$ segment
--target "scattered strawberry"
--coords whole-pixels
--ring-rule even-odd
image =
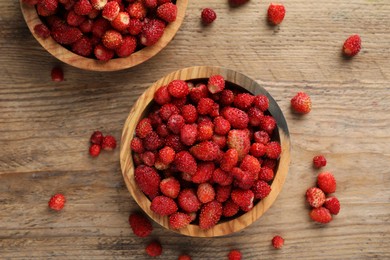
[[[241,161],[244,157],[244,156],[248,154],[250,149],[250,139],[248,131],[244,130],[230,130],[228,134],[227,144],[230,150],[231,149],[235,149],[238,153],[238,160]]]
[[[135,235],[139,237],[146,237],[150,235],[153,229],[152,225],[149,219],[144,215],[140,213],[131,213],[129,217],[129,223],[132,230]]]
[[[104,136],[102,141],[102,145],[101,145],[103,150],[105,150],[110,151],[115,149],[116,147],[116,141],[115,137],[114,137],[110,135],[106,135],[108,136]]]
[[[178,260],[191,260],[191,257],[189,255],[185,254],[181,254],[178,258]]]
[[[38,37],[43,38],[41,39],[45,39],[49,37],[50,35],[50,31],[48,27],[46,25],[42,24],[38,24],[34,26],[34,33],[38,35]]]
[[[159,186],[162,193],[166,196],[174,199],[175,198],[179,195],[180,189],[180,185],[179,181],[175,178],[174,177],[171,177],[164,179],[161,181]]]
[[[247,128],[249,120],[249,118],[247,114],[243,111],[237,108],[231,107],[225,107],[222,111],[221,113],[224,118],[228,120],[232,127],[233,128],[239,129],[243,129]]]
[[[217,16],[214,10],[210,8],[204,8],[201,13],[201,18],[203,23],[207,25],[210,24],[216,20]]]
[[[101,131],[94,131],[90,138],[90,142],[93,144],[96,144],[101,145],[103,140],[103,135]]]
[[[312,107],[312,103],[310,97],[310,96],[303,92],[298,92],[291,100],[291,106],[294,111],[301,114],[306,114],[310,112]]]
[[[361,40],[360,36],[356,34],[349,37],[347,39],[344,43],[343,48],[343,54],[348,57],[352,57],[356,55],[360,52],[361,48]]]
[[[181,209],[188,213],[190,213],[198,211],[201,205],[201,203],[198,198],[196,194],[193,189],[191,189],[187,188],[189,189],[184,189],[180,191],[178,198],[178,203]]]
[[[326,166],[327,160],[326,162],[326,158],[322,155],[318,155],[313,158],[313,164],[315,168],[320,168]]]
[[[324,207],[328,209],[331,214],[336,215],[339,213],[340,209],[340,204],[339,200],[335,197],[329,197],[325,199]]]
[[[320,207],[324,204],[325,200],[325,196],[324,192],[321,189],[314,187],[310,188],[306,191],[306,199],[311,206],[315,208],[319,208]]]
[[[51,71],[51,77],[52,81],[56,82],[60,82],[64,80],[64,75],[63,71],[61,67],[54,67]]]
[[[149,19],[144,25],[141,32],[140,41],[142,45],[149,46],[154,45],[161,37],[163,35],[165,27],[165,23],[162,21],[158,19]]]
[[[197,192],[197,196],[200,202],[205,203],[207,203],[215,199],[215,195],[216,195],[215,191],[213,187],[210,183],[201,183],[198,187]]]
[[[153,199],[151,203],[150,208],[150,209],[157,214],[161,215],[162,216],[167,216],[172,214],[176,212],[178,209],[177,205],[173,199],[165,196],[158,196],[154,198]]]
[[[179,171],[193,175],[196,173],[197,169],[197,163],[194,157],[187,151],[179,151],[175,156],[174,164]]]
[[[102,12],[102,17],[108,20],[108,21],[112,21],[116,18],[120,11],[120,7],[118,3],[119,2],[114,1],[110,1],[103,7]]]
[[[241,207],[245,207],[250,205],[253,202],[254,198],[254,194],[251,190],[233,189],[231,193],[231,197],[234,203],[235,203]]]
[[[336,181],[332,173],[328,172],[321,172],[317,177],[317,184],[320,189],[326,194],[333,193],[336,191]]]
[[[157,9],[157,16],[168,23],[173,22],[176,20],[177,12],[177,6],[174,4],[170,2],[169,2],[159,6]]]
[[[141,190],[143,192],[148,196],[152,198],[156,197],[159,193],[160,177],[156,170],[154,168],[147,166],[143,165],[139,165],[135,170],[134,174],[135,180],[138,186]]]
[[[237,214],[240,208],[239,206],[230,199],[223,204],[223,216],[226,217],[231,217]]]
[[[229,4],[232,6],[240,6],[248,2],[250,0],[229,0]]]
[[[219,149],[218,145],[211,141],[205,141],[195,145],[190,148],[190,152],[193,156],[199,160],[206,161],[212,161],[218,158],[219,153],[220,149]]]
[[[202,206],[201,211],[199,217],[199,227],[202,229],[206,230],[211,228],[217,224],[220,219],[222,215],[222,204],[217,201],[214,200]]]
[[[89,149],[89,152],[90,156],[95,157],[96,157],[100,154],[101,150],[101,146],[97,144],[92,144]]]
[[[272,242],[272,244],[275,249],[279,249],[283,247],[284,243],[284,239],[280,236],[276,235],[278,236],[273,237]]]
[[[175,229],[175,230],[183,228],[190,224],[190,223],[192,219],[190,218],[192,217],[187,214],[179,212],[176,212],[169,216],[169,224],[170,228]]]
[[[269,142],[266,146],[266,154],[268,158],[273,159],[278,159],[281,153],[281,148],[280,143],[276,141],[271,141],[273,142]]]
[[[242,255],[240,251],[238,250],[231,250],[228,255],[228,260],[240,260],[242,259]]]
[[[265,181],[261,180],[257,180],[251,188],[254,194],[255,199],[263,199],[268,196],[271,191],[271,186],[266,183]]]
[[[52,209],[58,211],[62,210],[65,205],[66,201],[66,199],[64,195],[62,194],[54,194],[50,199],[48,203],[48,206]]]
[[[327,224],[325,223],[329,223],[332,219],[332,217],[329,210],[323,207],[318,207],[320,208],[313,208],[310,213],[310,215],[311,219],[317,222]]]
[[[280,24],[283,20],[285,15],[285,9],[284,5],[280,4],[271,3],[268,9],[268,20],[271,24],[276,25]]]
[[[162,247],[160,243],[161,242],[156,241],[152,241],[154,242],[149,243],[145,249],[146,252],[149,256],[154,257],[160,256],[162,253]]]

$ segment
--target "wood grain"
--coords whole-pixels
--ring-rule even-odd
[[[242,251],[244,259],[390,259],[390,173],[390,52],[390,4],[388,0],[322,1],[292,0],[284,2],[287,12],[284,22],[278,27],[269,27],[265,19],[268,2],[252,0],[240,8],[228,8],[226,1],[210,0],[189,1],[184,21],[175,37],[163,50],[147,61],[130,69],[108,73],[81,70],[60,62],[45,50],[31,34],[23,18],[18,1],[1,1],[0,30],[0,133],[0,254],[2,259],[147,259],[143,246],[156,237],[162,242],[164,249],[161,259],[176,259],[181,252],[187,252],[195,259],[225,259],[229,249],[237,248]],[[227,236],[215,238],[200,238],[188,237],[169,231],[155,224],[152,236],[142,239],[135,237],[129,228],[127,220],[130,212],[140,210],[128,191],[122,177],[119,161],[119,148],[112,153],[103,153],[96,159],[89,158],[87,150],[89,136],[96,129],[112,134],[119,140],[126,119],[131,108],[142,93],[154,82],[173,71],[194,65],[222,66],[242,73],[260,83],[277,101],[288,123],[292,146],[290,170],[282,191],[272,206],[260,219],[241,231]],[[334,172],[338,186],[335,194],[340,200],[342,209],[332,222],[325,226],[313,223],[308,216],[309,209],[304,199],[305,190],[314,185],[318,171],[312,168],[311,158],[320,153],[326,156],[328,163],[324,169]],[[297,91],[306,91],[313,99],[313,110],[309,115],[299,116],[290,111],[290,100]],[[362,51],[350,61],[340,55],[341,44],[350,35],[358,32],[362,38]],[[59,214],[47,210],[48,197],[57,192],[64,192],[69,200],[64,210]],[[203,7],[211,7],[216,10],[218,18],[211,26],[205,27],[200,23],[200,13]],[[50,69],[56,65],[62,65],[65,73],[65,82],[53,83],[50,79]],[[273,250],[269,242],[276,233],[285,237],[285,245],[282,250]]]

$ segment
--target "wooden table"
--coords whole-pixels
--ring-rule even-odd
[[[215,0],[190,1],[184,23],[173,41],[154,58],[136,67],[122,71],[106,73],[84,71],[61,63],[42,49],[30,33],[21,15],[18,1],[1,1],[0,32],[0,79],[0,259],[147,259],[143,247],[155,237],[163,243],[164,251],[160,259],[177,259],[180,252],[187,252],[195,259],[224,259],[231,248],[241,249],[244,259],[390,259],[390,251],[390,6],[389,0],[322,1],[284,0],[288,14],[280,27],[270,27],[264,19],[269,2],[253,0],[239,8],[229,8],[225,1]],[[144,90],[161,77],[175,70],[195,65],[212,65],[228,67],[243,73],[261,83],[275,98],[284,112],[289,125],[292,143],[292,160],[286,183],[276,202],[264,216],[249,227],[232,235],[210,239],[183,237],[155,225],[151,238],[140,239],[133,235],[128,224],[129,213],[138,210],[123,181],[119,163],[119,148],[111,153],[103,153],[95,160],[88,155],[88,142],[90,134],[97,129],[120,138],[124,122],[132,105]],[[341,211],[328,226],[315,224],[308,217],[309,210],[304,197],[306,189],[314,185],[318,170],[312,169],[312,157],[323,153],[329,161],[324,169],[333,172],[338,182],[336,195],[341,201]],[[297,91],[306,91],[313,100],[313,111],[303,117],[290,112],[290,100]],[[349,61],[339,54],[345,38],[354,33],[361,34],[363,48],[359,55]],[[68,201],[63,211],[58,213],[48,210],[47,202],[51,195],[63,191]],[[200,12],[203,7],[213,7],[219,16],[210,27],[203,27],[200,22]],[[61,65],[65,73],[65,82],[55,83],[50,80],[50,71],[54,65]],[[271,239],[278,233],[286,239],[283,250],[272,250]]]

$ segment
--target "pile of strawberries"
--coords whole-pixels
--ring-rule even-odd
[[[209,229],[218,223],[222,217],[233,218],[239,214],[251,210],[256,202],[266,197],[272,191],[269,183],[273,180],[281,150],[280,144],[275,138],[276,120],[268,113],[269,99],[264,95],[254,95],[231,88],[221,75],[214,75],[204,82],[188,82],[181,80],[174,80],[165,86],[161,86],[155,93],[154,98],[155,106],[147,116],[139,121],[135,130],[135,136],[130,143],[135,166],[135,180],[139,187],[151,200],[151,210],[158,214],[168,217],[171,229],[179,229],[196,220],[200,228]]]
[[[79,55],[87,57],[94,57],[99,60],[107,61],[115,57],[126,57],[145,46],[150,46],[156,43],[160,39],[163,34],[167,24],[176,20],[177,12],[177,6],[170,0],[52,0],[22,0],[27,4],[35,6],[39,15],[44,22],[35,26],[34,31],[39,37],[46,38],[51,36],[55,41]]]

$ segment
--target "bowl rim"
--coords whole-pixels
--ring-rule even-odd
[[[74,53],[56,42],[52,37],[50,37],[43,39],[37,36],[34,31],[35,25],[42,23],[42,22],[34,6],[31,6],[23,2],[23,0],[19,0],[23,17],[31,33],[41,46],[53,56],[65,63],[74,67],[91,71],[117,71],[130,68],[140,64],[148,60],[157,54],[166,47],[176,34],[183,22],[188,4],[188,0],[176,0],[177,10],[177,17],[175,21],[167,24],[163,36],[154,45],[145,47],[127,57],[121,58],[115,58],[108,61],[100,61],[96,59],[84,57]]]
[[[262,216],[271,206],[281,191],[287,176],[290,162],[290,157],[291,145],[287,123],[279,106],[270,94],[260,84],[246,76],[236,71],[221,67],[198,66],[181,69],[173,72],[161,78],[150,86],[137,100],[132,107],[124,125],[121,139],[120,150],[120,162],[123,177],[127,187],[133,198],[146,214],[156,222],[170,231],[193,237],[211,237],[227,235],[238,231],[248,226]],[[193,80],[209,77],[216,74],[224,76],[225,80],[243,87],[248,90],[247,86],[241,86],[240,82],[244,81],[250,83],[252,88],[256,90],[254,94],[265,94],[269,98],[270,104],[270,108],[269,112],[273,115],[277,122],[278,130],[282,152],[279,159],[278,169],[271,185],[272,189],[270,193],[266,198],[261,200],[249,211],[236,218],[225,222],[219,223],[210,229],[206,230],[200,229],[198,225],[191,224],[184,228],[177,230],[173,230],[169,228],[168,217],[161,216],[150,210],[150,201],[137,186],[134,179],[134,168],[131,150],[129,144],[134,135],[135,126],[143,115],[144,110],[153,99],[153,95],[157,88],[166,84],[174,79]]]

